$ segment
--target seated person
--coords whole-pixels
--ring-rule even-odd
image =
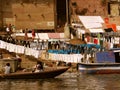
[[[10,63],[6,63],[6,66],[4,68],[4,74],[10,74],[11,72],[11,68]]]
[[[43,71],[43,63],[41,62],[37,62],[37,65],[34,66],[34,71],[32,72],[38,72]]]

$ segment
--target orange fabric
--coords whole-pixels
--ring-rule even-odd
[[[114,31],[115,33],[117,31],[116,26],[116,24],[112,24],[112,28]]]
[[[109,18],[105,18],[104,20],[107,25],[109,22]]]
[[[115,33],[117,31],[116,26],[116,24],[106,24],[107,29],[108,28],[112,28]]]
[[[112,28],[112,24],[106,24],[107,29],[108,28]]]

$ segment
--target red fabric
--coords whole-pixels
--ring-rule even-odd
[[[94,44],[98,44],[98,39],[96,37],[94,40]]]
[[[36,37],[35,36],[35,32],[36,31],[32,30],[32,38]]]

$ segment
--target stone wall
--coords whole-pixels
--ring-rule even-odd
[[[73,14],[77,13],[79,15],[95,15],[106,16],[107,14],[107,3],[100,2],[102,1],[100,0],[71,0],[71,5],[73,8],[72,12]]]
[[[76,14],[79,15],[86,15],[90,16],[88,15],[93,16],[102,16],[104,20],[105,17],[107,17],[109,18],[109,22],[112,23],[116,23],[116,25],[120,25],[119,19],[120,21],[120,16],[116,15],[118,16],[113,16],[109,15],[108,10],[108,1],[106,0],[71,0],[71,4],[72,10],[71,9],[72,16],[71,21],[74,20],[78,19],[77,17],[76,19]]]
[[[3,23],[6,24],[11,24],[15,25],[17,29],[23,29],[27,28],[34,29],[32,28],[37,29],[54,29],[54,4],[54,0],[13,0],[7,1],[9,0],[4,0],[0,3],[2,3],[2,8],[1,12],[2,10],[1,16],[3,16],[2,19]]]

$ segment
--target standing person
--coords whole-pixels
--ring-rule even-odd
[[[11,68],[10,63],[6,63],[6,66],[4,68],[5,70],[4,74],[10,74],[11,72]]]
[[[32,40],[34,40],[35,36],[35,32],[36,31],[32,30]]]
[[[43,51],[44,47],[44,40],[42,40],[41,44],[41,48]]]
[[[8,24],[6,28],[7,35],[11,34],[10,33],[10,30]]]
[[[25,31],[25,40],[29,39],[28,38],[28,33],[27,35],[28,31],[28,28],[26,28]]]
[[[11,32],[15,32],[15,25],[12,25],[11,28]]]
[[[9,24],[8,26],[7,24],[6,31],[8,36],[10,36],[12,32],[11,31],[11,24]]]
[[[48,49],[52,49],[51,41],[48,41]]]

